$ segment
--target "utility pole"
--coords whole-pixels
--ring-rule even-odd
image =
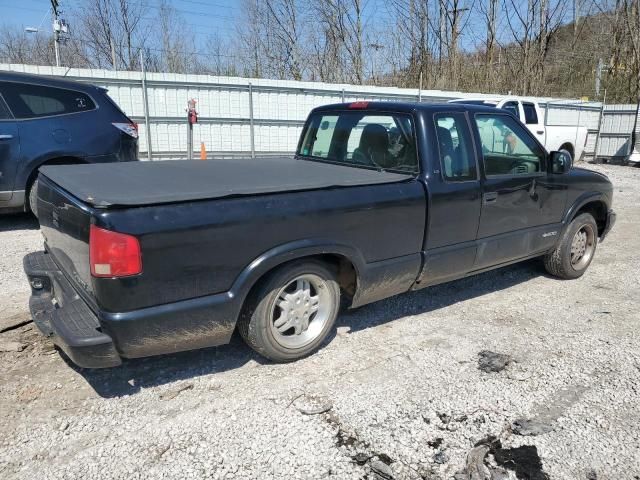
[[[490,88],[494,87],[492,82],[494,69],[493,65],[494,61],[496,39],[497,31],[496,33],[497,9],[497,0],[489,0],[489,3],[487,19],[487,33],[486,52],[485,73],[485,77]]]
[[[372,78],[374,82],[374,86],[375,85],[376,75],[376,57],[379,50],[384,48],[384,45],[379,44],[375,43],[372,43],[368,45],[369,47],[375,50],[375,52],[372,57]]]
[[[458,40],[460,33],[460,28],[461,14],[470,10],[466,7],[458,8],[458,2],[457,0],[453,2],[453,9],[446,11],[448,17],[451,30],[448,45],[448,52],[450,69],[451,83],[456,90],[458,87],[459,76],[458,67]]]
[[[438,57],[439,75],[441,75],[442,65],[443,60],[444,56],[444,40],[446,33],[446,23],[447,7],[446,0],[440,0],[439,5],[439,21],[438,44]]]
[[[59,4],[58,0],[51,0],[51,6],[53,14],[54,20],[53,24],[54,42],[56,65],[58,68],[60,65],[60,54],[59,50],[60,36],[60,23],[58,17],[58,8]]]
[[[113,40],[113,36],[110,19],[112,18],[111,13],[111,8],[109,2],[106,2],[105,5],[107,16],[109,20],[108,26],[108,30],[110,49],[111,56],[112,62],[112,69],[117,72],[117,61],[115,49],[115,45]]]
[[[602,77],[603,73],[609,73],[609,67],[604,67],[604,63],[602,58],[599,58],[596,68],[595,75],[595,93],[598,98],[600,95]]]

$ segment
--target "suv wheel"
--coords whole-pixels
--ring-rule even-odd
[[[583,213],[575,218],[568,227],[555,250],[548,254],[544,258],[545,269],[551,274],[560,278],[567,279],[574,279],[582,276],[590,264],[594,256],[598,240],[597,225],[592,215],[587,213]]]
[[[238,330],[249,346],[262,355],[276,362],[288,362],[307,356],[317,349],[333,327],[340,305],[340,289],[333,272],[324,265],[313,261],[303,261],[287,265],[274,272],[265,280],[249,301],[238,322]]]
[[[28,205],[30,210],[36,218],[38,218],[37,205],[37,199],[38,179],[36,178],[32,184],[29,190],[28,197]]]

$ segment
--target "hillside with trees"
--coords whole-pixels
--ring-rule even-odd
[[[204,34],[188,28],[192,12],[181,11],[165,0],[85,0],[82,9],[60,2],[74,20],[71,33],[61,47],[62,65],[74,67],[139,70],[141,55],[148,70],[181,73],[202,73],[314,81],[418,87],[436,89],[567,97],[602,98],[605,88],[609,102],[636,102],[640,94],[640,0],[389,0],[385,3],[373,0],[243,0],[228,18],[233,27],[228,35]],[[0,62],[52,65],[55,61],[52,37],[46,33],[30,34],[14,24],[0,28]],[[599,96],[595,90],[597,75],[601,76]]]

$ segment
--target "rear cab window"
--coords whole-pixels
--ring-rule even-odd
[[[1,92],[16,119],[28,119],[82,112],[93,110],[97,107],[90,96],[82,92],[60,88],[14,82],[6,82],[0,87]]]
[[[408,173],[417,173],[419,169],[416,148],[414,124],[410,115],[397,113],[363,111],[315,112],[307,123],[297,155],[302,157],[350,166]]]

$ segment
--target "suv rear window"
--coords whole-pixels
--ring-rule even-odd
[[[34,118],[80,112],[96,109],[95,103],[87,94],[73,90],[22,83],[15,83],[7,82],[0,84],[0,89],[9,106],[15,118],[22,119]]]

